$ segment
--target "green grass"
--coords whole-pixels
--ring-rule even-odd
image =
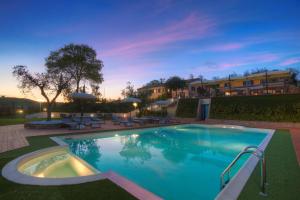
[[[34,118],[30,119],[20,118],[0,118],[0,126],[10,125],[21,124],[32,121],[37,121],[44,120],[47,118]]]
[[[10,182],[0,176],[0,199],[3,200],[70,200],[74,200],[105,199],[136,199],[124,190],[108,180],[103,180],[94,182],[75,185],[63,186],[38,186],[22,185]],[[52,140],[45,136],[40,136],[34,137],[27,138],[30,144],[30,146],[7,152],[0,154],[0,170],[8,162],[13,159],[19,156],[29,152],[48,147],[56,145]]]
[[[287,200],[300,199],[300,168],[297,161],[291,138],[289,131],[283,130],[277,130],[272,139],[266,150],[267,168],[267,181],[269,184],[267,187],[267,197],[263,197],[258,194],[260,190],[260,169],[258,165],[248,181],[241,194],[239,198],[241,200],[249,200],[258,199],[265,200],[269,199],[276,200]]]

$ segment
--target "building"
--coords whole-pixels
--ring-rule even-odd
[[[290,71],[268,71],[268,72],[246,75],[248,76],[240,76],[230,77],[221,79],[206,81],[195,81],[189,84],[190,93],[190,97],[198,97],[205,96],[203,97],[212,96],[219,96],[250,95],[278,94],[286,94],[299,93],[299,88],[293,83],[292,74]]]
[[[154,85],[149,85],[139,88],[138,91],[140,93],[148,93],[149,95],[149,99],[153,100],[158,98],[164,95],[165,93],[166,95],[167,90],[164,85],[164,84],[160,83],[162,84]]]
[[[151,100],[157,99],[168,94],[173,98],[183,98],[190,97],[190,91],[189,87],[190,83],[194,82],[195,81],[199,79],[187,79],[186,82],[186,87],[182,89],[178,89],[177,91],[170,91],[170,90],[166,88],[164,83],[160,83],[147,85],[140,88],[138,88],[138,92],[141,93],[148,93],[150,94],[149,99],[153,99]]]

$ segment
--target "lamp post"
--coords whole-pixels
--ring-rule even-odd
[[[136,102],[134,102],[133,105],[136,111],[137,105],[138,107],[138,103]]]

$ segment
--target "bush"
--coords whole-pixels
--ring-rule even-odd
[[[177,106],[176,115],[178,117],[191,118],[195,118],[197,117],[197,113],[198,103],[199,99],[197,98],[189,98],[185,99],[180,99]]]
[[[295,95],[280,95],[258,96],[242,96],[224,97],[220,97],[212,98],[211,105],[210,114],[210,118],[221,119],[245,120],[268,121],[279,121],[300,122],[300,94]]]
[[[139,117],[146,116],[153,116],[166,117],[168,115],[167,110],[163,109],[162,111],[150,111],[145,109],[145,110],[140,111],[137,116]]]

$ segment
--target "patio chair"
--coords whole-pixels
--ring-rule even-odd
[[[114,115],[112,115],[112,121],[114,125],[120,125],[120,122],[122,120],[118,117]]]
[[[134,125],[132,121],[128,119],[124,119],[119,121],[120,125],[123,125],[127,127],[132,127]]]
[[[145,125],[145,124],[144,120],[137,118],[131,118],[133,119],[129,119],[134,123],[136,123],[140,125],[140,126]]]

